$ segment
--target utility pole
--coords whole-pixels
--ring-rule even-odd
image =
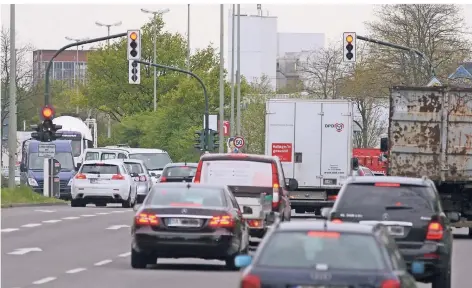
[[[224,153],[224,145],[223,147],[224,141],[224,4],[220,4],[220,80],[220,85],[219,89],[220,95],[219,118],[219,153]]]
[[[157,75],[157,68],[153,67],[154,78],[153,99],[153,111],[157,111],[157,80],[158,82]],[[153,62],[156,63],[157,61],[157,29],[155,25],[153,25]],[[165,9],[156,11],[149,10],[147,9],[141,8],[141,12],[151,14],[153,15],[153,20],[155,21],[157,17],[157,16],[161,16],[166,13],[170,11],[169,9]]]
[[[76,59],[74,73],[74,85],[76,88],[76,92],[78,96],[79,92],[79,85],[76,83],[79,82],[79,75],[80,71],[78,66],[79,62],[79,46],[76,46]],[[77,38],[65,37],[66,40],[72,41],[77,42],[75,43],[82,41],[87,40],[90,38],[85,38],[81,39]],[[78,115],[79,111],[79,107],[77,106],[76,106],[76,112]]]
[[[237,84],[237,116],[237,135],[240,136],[241,134],[241,97],[240,93],[241,93],[240,89],[241,91],[240,66],[240,4],[238,4],[237,9],[237,62],[236,80]]]
[[[11,4],[10,7],[10,77],[9,79],[10,83],[9,92],[9,121],[8,128],[9,136],[8,134],[9,162],[8,186],[11,190],[16,187],[15,176],[16,169],[17,135],[17,117],[16,94],[16,59],[15,36],[15,4]]]
[[[234,3],[232,6],[232,23],[231,44],[232,44],[231,51],[231,106],[230,127],[230,136],[235,136],[235,116],[234,109],[235,101],[234,97],[235,89],[235,79],[234,75],[235,67],[234,69],[235,60],[234,62],[235,52],[235,12],[236,6]]]
[[[188,4],[187,27],[187,43],[188,47],[187,48],[187,70],[190,71],[190,57],[191,53],[190,42],[190,4]],[[186,76],[190,77],[192,76],[188,75]]]
[[[96,21],[95,24],[100,27],[107,27],[107,32],[109,37],[110,35],[110,31],[112,26],[116,26],[115,27],[122,25],[122,21],[119,21],[112,24],[106,24]],[[107,138],[111,138],[111,118],[109,114],[108,113],[107,133]],[[107,47],[109,48],[110,43],[110,39],[107,39]]]

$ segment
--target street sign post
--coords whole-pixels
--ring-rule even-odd
[[[245,141],[243,137],[238,136],[234,138],[234,144],[235,148],[239,149],[240,150],[243,146],[244,148],[245,142]]]
[[[39,157],[50,158],[54,158],[56,150],[56,148],[55,144],[41,143],[39,143],[39,152],[38,150]]]

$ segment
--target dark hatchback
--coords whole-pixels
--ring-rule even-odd
[[[158,258],[190,258],[213,259],[226,261],[226,266],[230,269],[237,269],[234,265],[234,258],[241,253],[247,253],[249,246],[249,238],[248,231],[237,202],[225,186],[221,186],[187,183],[164,183],[153,187],[150,193],[136,214],[132,228],[131,263],[132,268],[144,268],[149,264],[155,264]]]
[[[165,166],[161,174],[158,179],[158,183],[181,182],[192,182],[196,172],[198,163],[189,163],[183,162],[185,163],[170,163]]]
[[[432,288],[451,288],[451,265],[453,236],[449,224],[449,220],[443,210],[434,183],[426,178],[391,177],[383,176],[366,177],[353,177],[348,179],[340,191],[337,201],[330,212],[328,207],[323,213],[329,220],[337,222],[357,222],[367,224],[375,224],[380,223],[386,226],[390,234],[394,237],[402,255],[409,267],[413,261],[420,261],[424,266],[423,273],[416,273],[415,277],[419,282],[432,283]]]
[[[320,287],[331,288],[412,288],[417,287],[414,277],[407,272],[407,267],[400,255],[394,241],[382,225],[338,224],[325,221],[293,221],[277,224],[261,243],[255,256],[242,255],[235,258],[235,265],[239,267],[247,267],[243,272],[240,288],[316,288]]]

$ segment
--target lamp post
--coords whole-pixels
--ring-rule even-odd
[[[111,24],[105,24],[101,22],[97,21],[96,20],[95,24],[100,27],[107,27],[107,32],[109,37],[110,35],[111,26],[112,27],[116,27],[121,25],[123,21],[119,21]],[[111,120],[110,115],[108,115],[107,132],[107,138],[111,138]],[[107,47],[109,47],[109,38],[107,41]]]
[[[154,72],[154,80],[153,101],[153,110],[156,111],[157,109],[157,68],[153,66]],[[155,11],[150,10],[142,8],[141,7],[141,11],[144,13],[152,14],[154,19],[155,20],[157,16],[160,16],[170,11],[170,9],[163,9]],[[154,25],[153,46],[153,62],[156,63],[157,59],[157,50],[156,46],[157,40],[157,30]]]
[[[78,47],[80,46],[77,46],[76,49],[76,59],[74,73],[74,86],[76,87],[76,91],[77,95],[79,91],[79,87],[77,84],[79,76],[80,71],[78,67],[79,61],[79,52]],[[78,42],[82,41],[89,40],[89,38],[84,38],[82,39],[78,38],[74,38],[66,36],[65,39],[71,41]],[[76,106],[76,112],[78,115],[79,111],[79,107],[77,106]]]

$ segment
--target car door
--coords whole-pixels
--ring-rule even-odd
[[[131,195],[131,203],[136,203],[137,195],[137,191],[138,183],[140,182],[136,182],[134,178],[129,174],[133,173],[126,167],[125,163],[122,164],[120,168],[121,168],[123,172],[126,176],[132,192]]]

